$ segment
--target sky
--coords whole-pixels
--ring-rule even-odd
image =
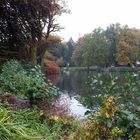
[[[68,2],[68,7],[71,11],[71,13],[69,14],[63,14],[58,20],[58,21],[62,27],[64,27],[65,28],[58,33],[66,41],[68,41],[71,36],[75,42],[79,37],[80,37],[87,33],[88,33],[92,32],[95,28],[100,27],[104,28],[105,29],[109,24],[114,23],[121,23],[119,24],[123,25],[127,24],[130,27],[135,27],[140,29],[140,0],[67,0]]]

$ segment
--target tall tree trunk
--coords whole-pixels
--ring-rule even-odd
[[[34,46],[31,46],[30,51],[30,58],[29,63],[33,65],[37,64],[36,63],[36,55],[37,47],[35,43]]]
[[[45,53],[48,46],[47,42],[45,46],[44,45],[40,45],[37,49],[36,52],[37,50],[37,63],[40,64],[41,64]],[[41,44],[41,43],[40,42],[40,44]]]
[[[30,41],[27,45],[26,43],[26,46],[25,46],[23,51],[24,51],[24,59],[26,62],[32,65],[35,65],[36,63],[36,58],[37,44],[35,43]],[[23,52],[22,52],[22,53],[23,53]]]

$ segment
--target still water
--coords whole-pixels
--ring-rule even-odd
[[[51,82],[57,86],[63,93],[60,98],[60,100],[62,99],[66,101],[69,105],[71,113],[77,117],[84,117],[85,112],[88,110],[82,103],[78,100],[77,99],[78,96],[82,97],[87,96],[85,90],[85,81],[86,81],[89,74],[88,72],[84,71],[76,71],[72,72],[66,71],[58,75],[49,75],[48,78]]]

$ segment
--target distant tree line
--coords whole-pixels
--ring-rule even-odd
[[[115,23],[117,24],[112,24],[108,26],[105,30],[101,28],[96,28],[93,32],[89,33],[78,39],[75,49],[73,53],[72,60],[77,66],[103,66],[101,67],[124,65],[122,66],[127,66],[133,64],[135,65],[136,61],[140,61],[140,30],[135,28],[129,28],[127,25],[123,26],[119,25],[121,24]]]

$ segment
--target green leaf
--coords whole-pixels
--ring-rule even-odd
[[[110,129],[112,126],[112,121],[111,120],[107,120],[107,125]]]
[[[127,117],[128,119],[132,121],[133,119],[134,121],[135,115],[133,114],[129,114]]]

